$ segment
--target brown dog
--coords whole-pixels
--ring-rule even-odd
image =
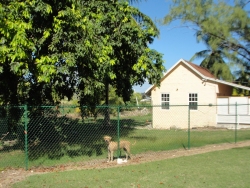
[[[115,152],[118,148],[118,143],[113,141],[111,141],[111,138],[113,137],[108,136],[104,136],[104,139],[108,146],[108,160],[107,162],[113,161],[114,150]],[[130,148],[130,142],[128,141],[123,140],[122,142],[121,140],[119,145],[120,149],[123,149],[126,153],[126,159],[127,161],[129,156],[131,159]]]

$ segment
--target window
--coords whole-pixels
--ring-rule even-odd
[[[169,109],[169,105],[170,95],[165,93],[161,94],[161,105],[162,109]]]
[[[192,110],[197,110],[198,108],[198,94],[196,93],[189,93],[189,109]]]

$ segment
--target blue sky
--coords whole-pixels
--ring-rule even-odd
[[[155,39],[152,45],[150,45],[150,48],[154,49],[163,54],[163,58],[165,62],[164,65],[167,70],[169,69],[180,59],[190,60],[195,53],[206,49],[205,45],[197,42],[194,35],[194,31],[187,28],[181,28],[178,22],[163,26],[158,24],[157,25],[160,30],[160,37]],[[149,16],[153,21],[164,18],[164,16],[168,14],[169,6],[171,1],[163,0],[143,0],[138,3],[133,3],[132,5],[140,9],[140,11]],[[141,87],[137,86],[134,87],[135,92],[145,92],[150,86],[149,84],[145,84]],[[200,64],[201,59],[193,61],[196,64]]]

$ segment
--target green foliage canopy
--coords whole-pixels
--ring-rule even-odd
[[[180,20],[183,25],[194,30],[196,34],[198,41],[206,41],[206,43],[212,52],[220,51],[224,54],[226,58],[237,64],[241,65],[244,69],[249,71],[248,67],[250,62],[250,39],[249,30],[250,25],[249,10],[246,9],[249,5],[249,1],[245,0],[228,1],[222,0],[217,1],[211,0],[174,0],[169,13],[165,16],[164,20],[164,24],[168,24],[176,20]]]
[[[218,50],[214,51],[208,50],[205,50],[198,52],[189,60],[192,61],[195,59],[202,58],[204,59],[201,62],[200,66],[205,68],[209,70],[213,75],[219,79],[221,79],[227,81],[233,81],[233,76],[230,69],[229,65],[225,62],[223,57],[224,57],[223,51]]]
[[[132,92],[132,86],[136,84],[143,84],[147,78],[151,84],[158,84],[164,70],[162,55],[156,51],[149,48],[148,44],[153,42],[153,38],[159,35],[159,32],[149,17],[143,14],[137,9],[129,5],[126,1],[103,0],[87,1],[65,0],[61,1],[57,0],[26,0],[22,1],[14,0],[9,0],[0,2],[0,79],[1,77],[0,85],[1,89],[0,96],[0,102],[3,104],[18,104],[22,103],[37,104],[48,102],[57,102],[66,96],[70,99],[76,92],[80,97],[80,104],[86,104],[91,97],[93,103],[99,102],[107,83],[116,88],[116,93],[126,101],[128,101]]]

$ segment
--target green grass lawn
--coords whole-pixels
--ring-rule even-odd
[[[134,187],[147,188],[170,187],[181,188],[185,187],[192,188],[220,188],[225,187],[229,188],[249,187],[250,183],[249,173],[250,175],[250,162],[249,158],[250,152],[250,147],[246,147],[244,148],[240,148],[214,152],[192,156],[188,156],[172,159],[135,165],[121,167],[102,169],[97,169],[73,171],[59,172],[30,176],[24,181],[14,184],[13,188],[32,187],[64,187],[103,188],[111,188],[115,187],[124,188]]]
[[[81,162],[96,159],[103,159],[107,157],[107,149],[102,137],[107,132],[98,132],[97,137],[93,138],[90,134],[82,135],[78,141],[72,144],[66,144],[65,146],[48,144],[47,147],[39,147],[29,151],[29,156],[28,167],[37,167],[41,166],[46,167],[64,164]],[[121,128],[121,139],[125,139],[130,141],[135,144],[131,146],[131,150],[132,154],[137,154],[149,151],[160,151],[184,148],[188,148],[188,132],[185,130],[163,130],[133,129]],[[191,130],[190,135],[190,148],[194,147],[198,147],[210,144],[227,143],[234,143],[234,130],[219,130],[205,131]],[[25,167],[25,158],[24,151],[16,150],[11,150],[4,152],[0,152],[0,170],[9,167]],[[238,130],[239,137],[237,141],[249,140],[250,130]],[[116,132],[113,132],[113,139],[117,140]],[[117,152],[115,152],[115,156],[117,156]],[[122,156],[125,154],[122,151]],[[92,141],[88,143],[89,139]]]
[[[63,164],[74,163],[96,159],[103,159],[107,157],[107,147],[104,142],[103,136],[108,135],[112,136],[114,141],[118,141],[118,124],[120,129],[119,133],[120,139],[127,140],[135,144],[131,146],[131,150],[132,154],[137,154],[149,151],[163,151],[184,148],[198,147],[210,144],[227,143],[235,143],[235,130],[217,130],[219,129],[207,130],[191,129],[190,133],[186,130],[162,130],[150,129],[149,125],[152,118],[152,113],[144,114],[138,113],[138,110],[131,111],[126,112],[130,115],[121,115],[119,122],[117,116],[111,116],[110,122],[111,126],[104,127],[104,119],[99,117],[95,120],[93,117],[83,120],[60,117],[53,118],[49,117],[41,117],[32,123],[28,129],[28,143],[28,167],[37,167],[41,166],[46,167],[54,166]],[[25,160],[24,143],[20,141],[20,145],[3,149],[0,149],[0,169],[4,169],[9,167],[20,168],[25,168],[27,164]],[[250,140],[250,130],[237,130],[237,141]],[[24,141],[24,136],[22,133],[19,137],[20,140]],[[116,152],[115,155],[116,157],[119,152]],[[31,125],[34,125],[33,130]]]

